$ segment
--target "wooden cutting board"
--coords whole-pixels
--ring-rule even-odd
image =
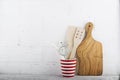
[[[93,25],[91,22],[88,22],[85,27],[86,34],[85,38],[78,47],[77,50],[76,56],[77,60],[77,73],[78,75],[82,75],[86,76],[93,75],[93,76],[102,75],[103,69],[103,57],[102,48],[102,44],[99,42],[93,39],[95,38],[92,37],[92,33]]]

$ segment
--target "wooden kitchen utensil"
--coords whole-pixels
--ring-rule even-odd
[[[69,52],[66,57],[67,58],[71,52],[71,51],[73,47],[73,39],[77,28],[73,26],[69,26],[66,32],[65,41],[67,44],[67,46],[69,50]]]
[[[90,22],[89,21],[86,25],[85,29],[86,33],[86,37],[85,38],[82,42],[77,49],[77,55],[76,53],[77,61],[77,69],[78,67],[77,72],[77,74],[80,75],[89,75],[87,76],[91,75],[95,76],[96,75],[102,75],[103,69],[103,57],[102,48],[102,44],[99,42],[95,40],[94,39],[92,36],[92,34],[93,24]]]
[[[83,39],[84,39],[85,35],[85,30],[79,27],[77,27],[76,34],[75,32],[73,45],[72,51],[69,56],[68,59],[74,59],[76,55],[76,50],[77,48],[80,44]]]

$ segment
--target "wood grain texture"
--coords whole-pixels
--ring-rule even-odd
[[[92,34],[93,24],[90,22],[86,24],[85,29],[86,33],[86,37],[85,38],[79,46],[78,45],[76,57],[77,57],[77,74],[80,75],[87,75],[85,76],[90,75],[94,75],[92,76],[98,75],[102,75],[103,69],[103,57],[102,48],[102,44],[100,42],[93,39]]]

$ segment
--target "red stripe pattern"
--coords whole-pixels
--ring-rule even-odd
[[[61,65],[62,75],[64,77],[68,77],[69,78],[70,77],[74,77],[75,75],[76,63],[76,59],[72,60],[60,60]]]

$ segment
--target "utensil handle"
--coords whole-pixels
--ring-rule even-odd
[[[76,54],[76,47],[73,47],[72,51],[70,55],[69,59],[74,59]]]

